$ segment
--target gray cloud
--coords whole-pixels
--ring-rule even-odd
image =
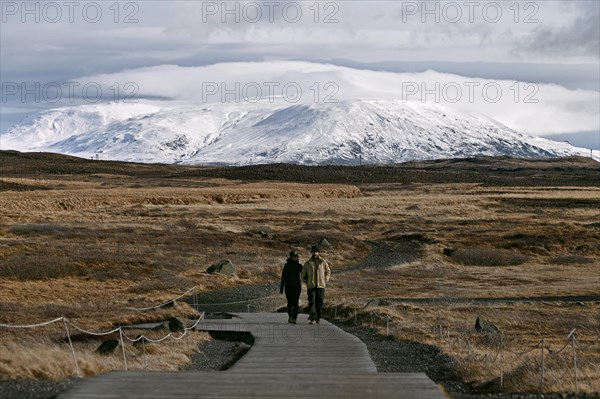
[[[34,83],[64,82],[83,76],[115,73],[125,70],[169,64],[183,66],[200,66],[223,62],[277,60],[305,60],[359,67],[364,69],[417,72],[433,69],[458,75],[494,79],[513,79],[544,83],[555,83],[571,88],[598,90],[599,24],[599,4],[597,0],[568,2],[538,1],[540,25],[521,23],[530,11],[522,2],[520,23],[514,21],[512,10],[514,2],[491,2],[502,5],[504,16],[499,23],[490,23],[482,19],[481,11],[485,2],[478,6],[474,21],[469,21],[464,7],[462,20],[454,24],[443,20],[438,24],[429,16],[426,24],[420,15],[406,15],[404,23],[400,2],[382,1],[344,1],[320,2],[320,23],[315,23],[314,2],[295,2],[303,7],[304,18],[297,23],[291,23],[282,17],[281,9],[291,0],[281,0],[273,24],[265,17],[259,22],[223,23],[218,15],[212,16],[204,23],[200,1],[140,1],[135,24],[113,23],[112,2],[99,2],[104,10],[104,18],[98,23],[90,23],[77,14],[75,22],[71,23],[64,18],[59,23],[35,22],[30,18],[24,24],[19,15],[10,16],[7,23],[2,23],[0,69],[2,82],[25,82],[29,87]],[[8,110],[36,109],[55,105],[17,102],[1,104],[0,131],[6,129]],[[340,22],[327,24],[322,21],[330,14]],[[122,3],[121,20],[126,16],[126,3]],[[238,1],[240,7],[256,2]],[[327,4],[336,4],[340,9],[326,8]],[[210,2],[222,6],[221,1]],[[407,3],[422,5],[420,1]]]
[[[524,42],[519,44],[515,47],[514,52],[521,55],[527,55],[531,53],[549,56],[589,56],[600,58],[600,3],[595,1],[576,1],[572,3],[577,10],[577,17],[567,25],[562,27],[541,25],[534,30],[530,38]]]

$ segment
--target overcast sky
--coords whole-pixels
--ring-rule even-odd
[[[588,114],[599,116],[600,105],[589,102],[599,90],[600,30],[600,2],[595,0],[565,1],[359,1],[121,1],[26,2],[1,0],[0,53],[0,79],[2,83],[2,132],[26,114],[39,109],[68,105],[69,96],[64,92],[58,102],[47,101],[49,93],[28,94],[23,98],[22,88],[35,91],[35,82],[43,88],[105,74],[120,76],[123,72],[165,65],[195,67],[225,62],[287,60],[309,61],[357,68],[398,72],[419,72],[430,70],[476,78],[512,80],[559,85],[575,94],[582,92]],[[589,129],[589,124],[569,131],[586,131],[591,143],[598,140],[597,127]],[[564,107],[578,107],[577,97]],[[160,95],[149,91],[138,90],[143,95]],[[158,73],[153,79],[162,80]]]

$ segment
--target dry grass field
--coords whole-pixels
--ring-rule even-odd
[[[277,281],[288,249],[298,247],[303,260],[309,256],[308,247],[325,239],[332,245],[322,251],[335,270],[327,294],[328,312],[369,325],[373,313],[381,330],[402,339],[414,339],[439,346],[454,359],[463,379],[474,384],[496,384],[501,372],[506,390],[531,391],[540,390],[540,349],[518,356],[507,351],[525,352],[542,340],[555,351],[561,348],[574,328],[581,346],[590,345],[588,349],[577,349],[579,391],[600,391],[600,301],[600,165],[591,160],[579,159],[524,161],[510,158],[413,163],[396,167],[303,167],[276,165],[232,169],[110,163],[39,154],[24,155],[3,151],[0,166],[0,324],[32,324],[64,316],[77,325],[93,331],[108,330],[116,326],[179,317],[194,318],[194,309],[179,301],[174,308],[142,312],[126,308],[150,306],[167,301],[196,285],[198,292]],[[0,329],[0,375],[17,378],[63,378],[72,374],[72,362],[62,323],[34,331]],[[546,353],[544,390],[554,392],[574,391],[571,346],[559,354]],[[92,352],[101,340],[83,339],[74,342],[86,376],[122,367],[122,356],[99,356]],[[169,346],[153,348],[152,368],[177,369],[186,365],[194,346],[183,340],[177,356]],[[488,361],[498,353],[499,341],[477,333],[473,327],[478,316],[491,321],[502,331],[503,363]],[[209,264],[228,258],[239,268],[236,277],[205,273]],[[142,368],[140,349],[131,345],[128,355]],[[502,298],[539,298],[534,301],[505,302]],[[584,296],[578,301],[556,301],[557,297]],[[197,333],[195,341],[209,338]]]

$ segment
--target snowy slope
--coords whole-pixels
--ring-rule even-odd
[[[43,112],[15,127],[0,137],[0,148],[24,151],[49,151],[85,157],[129,161],[201,164],[245,164],[283,162],[313,164],[329,163],[356,164],[360,156],[364,163],[387,163],[411,160],[492,155],[508,155],[524,157],[586,155],[587,151],[566,144],[520,134],[485,116],[460,112],[443,106],[392,100],[349,100],[336,103],[291,104],[283,102],[224,103],[196,106],[154,102],[126,104],[116,103],[60,108]]]

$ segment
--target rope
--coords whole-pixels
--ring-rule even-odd
[[[150,310],[159,308],[174,302],[180,299],[185,296],[191,292],[196,290],[197,286],[195,286],[190,289],[184,293],[173,299],[165,302],[161,304],[149,307],[141,308],[129,307],[124,308],[128,310],[143,311]]]
[[[184,327],[184,331],[181,336],[177,337],[170,333],[163,337],[159,339],[152,339],[148,337],[143,334],[136,338],[135,339],[131,338],[121,331],[122,336],[129,341],[133,343],[137,342],[141,340],[145,340],[152,343],[159,343],[164,341],[169,338],[173,338],[175,340],[181,340],[186,336],[188,331],[193,330],[200,322],[200,321],[204,319],[204,313],[202,313],[198,319],[189,327]]]
[[[53,320],[37,324],[22,325],[18,325],[0,324],[0,327],[6,328],[23,329],[36,328],[41,327],[55,323],[61,321],[65,319],[64,317],[60,317]]]
[[[505,348],[505,352],[506,351],[519,357],[521,357],[534,351],[539,348],[542,344],[542,341],[540,341],[537,345],[533,347],[529,350],[522,352],[515,352],[507,348]]]
[[[570,338],[568,338],[565,344],[561,349],[557,351],[553,351],[548,345],[547,347],[548,351],[550,354],[557,355],[563,352],[571,343],[571,342]]]
[[[117,332],[122,328],[120,327],[119,327],[107,332],[102,332],[100,333],[88,331],[81,328],[71,322],[70,320],[66,319],[66,322],[70,325],[75,329],[82,333],[94,336],[103,336],[112,334]]]
[[[577,338],[578,337],[574,336],[574,340],[576,344],[577,347],[582,350],[587,350],[593,348],[600,340],[600,336],[593,342],[589,345],[585,345],[580,342]]]

